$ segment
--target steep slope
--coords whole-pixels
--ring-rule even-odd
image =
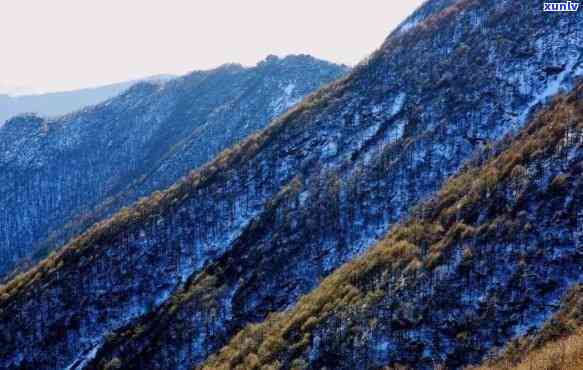
[[[430,2],[414,14],[412,19],[423,19],[415,27],[392,34],[380,50],[347,77],[318,92],[257,135],[226,152],[180,184],[114,216],[4,288],[0,319],[8,334],[0,340],[0,365],[19,367],[85,365],[96,355],[97,365],[122,362],[120,366],[187,367],[201,362],[250,321],[260,321],[271,311],[280,310],[292,304],[344,261],[355,257],[387,232],[416,202],[439,188],[444,179],[457,171],[474,152],[522,126],[530,112],[561,88],[569,88],[581,72],[581,35],[578,31],[579,16],[543,15],[535,1],[518,4],[496,1],[462,1],[450,6],[445,1]],[[124,328],[138,336],[105,335]],[[138,357],[127,363],[134,347]],[[119,351],[119,358],[106,358]],[[192,275],[185,288],[181,285]]]
[[[3,206],[0,210],[0,274],[34,252],[42,256],[88,227],[141,197],[166,188],[226,148],[267,125],[270,121],[322,85],[339,77],[346,69],[306,56],[291,56],[284,59],[271,57],[253,68],[229,65],[207,72],[196,72],[184,77],[164,83],[143,82],[116,98],[94,107],[53,120],[27,116],[14,118],[0,129],[0,202]]]
[[[489,366],[474,368],[471,369],[490,370],[546,370],[550,369],[569,370],[579,370],[583,368],[583,333],[580,329],[578,332],[566,337],[549,343],[543,347],[532,352],[522,361],[516,364],[505,363],[494,366]]]
[[[507,149],[480,167],[470,166],[444,186],[435,198],[420,205],[410,220],[397,227],[380,243],[360,258],[341,267],[289,311],[269,317],[263,324],[248,326],[205,365],[206,369],[300,368],[376,368],[401,365],[429,369],[439,365],[454,368],[477,362],[492,348],[541,325],[557,310],[562,297],[583,278],[583,83],[572,94],[559,98],[548,110],[538,116]]]
[[[486,365],[470,368],[476,370],[523,369],[538,370],[549,369],[574,370],[583,368],[583,285],[579,284],[572,289],[565,297],[558,312],[549,320],[545,324],[540,330],[513,341],[508,344],[502,354],[498,355],[494,352]]]
[[[255,219],[226,253],[158,310],[116,333],[98,354],[92,366],[101,367],[115,359],[120,360],[124,367],[186,368],[201,361],[247,323],[260,321],[270,313],[288,307],[341,263],[351,259],[384,234],[415,201],[438,186],[439,180],[451,173],[476,147],[488,150],[487,141],[499,137],[496,130],[509,132],[512,126],[518,127],[526,114],[518,109],[497,115],[489,107],[505,104],[531,107],[553,91],[551,83],[526,105],[504,101],[504,97],[512,99],[499,88],[504,78],[523,80],[532,85],[530,73],[538,71],[531,61],[513,60],[511,69],[521,71],[518,75],[509,72],[496,78],[466,77],[481,72],[462,68],[465,60],[462,54],[448,65],[455,70],[448,78],[460,79],[458,89],[444,88],[432,90],[432,84],[428,81],[415,100],[398,112],[400,105],[371,109],[385,115],[385,120],[362,148],[352,153],[346,144],[333,149],[349,160],[336,166],[327,166],[329,144],[324,145],[324,159],[311,173],[301,172],[272,201],[264,213]],[[509,29],[497,23],[490,24],[491,28],[480,30],[480,35],[489,35],[494,40],[501,40],[508,31],[520,40],[520,32],[532,33],[532,29],[520,29],[526,22],[538,17],[535,27],[541,27],[539,15],[531,13],[521,14],[524,9],[494,11],[495,19],[516,19],[515,28]],[[447,104],[443,126],[431,122],[434,109],[430,98],[436,99],[435,104]],[[490,42],[465,35],[476,43],[468,58],[480,60],[480,55]],[[495,103],[457,105],[472,92],[485,99],[492,97]],[[493,4],[484,5],[464,15],[457,25],[468,32],[462,19],[474,19]],[[356,79],[363,73],[369,78],[382,50],[351,78]],[[581,73],[571,70],[561,77],[548,80],[568,84],[574,75]],[[428,57],[433,50],[421,57],[417,54],[416,66],[424,70],[424,56],[431,63],[437,62]],[[373,123],[377,117],[374,113],[365,114],[357,119]],[[403,64],[393,68],[401,73],[410,61],[397,54]],[[412,19],[428,17],[423,7]],[[444,3],[430,2],[428,6],[432,11]],[[449,16],[458,14],[458,7],[446,11]],[[439,97],[436,92],[444,92],[452,101]],[[419,34],[413,34],[409,40],[414,45]],[[403,31],[402,25],[392,37],[397,38]],[[494,83],[490,88],[483,85],[487,80]],[[505,70],[502,63],[494,67]],[[523,62],[531,67],[520,67]],[[581,52],[578,46],[572,51]],[[580,68],[580,61],[573,65]],[[396,91],[391,95],[400,97]]]
[[[6,120],[14,116],[27,113],[34,113],[44,116],[57,116],[69,113],[88,106],[101,103],[120,94],[139,81],[129,81],[103,86],[70,91],[31,95],[10,96],[0,94],[0,126],[2,126]],[[145,79],[147,81],[166,81],[175,77],[168,75],[160,75]]]

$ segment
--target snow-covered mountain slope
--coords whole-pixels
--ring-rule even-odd
[[[546,77],[537,93],[524,100],[502,88],[504,78],[531,80],[530,72],[539,70],[543,75],[545,67],[534,67],[533,60],[525,61],[509,53],[507,66],[498,58],[490,68],[511,69],[524,72],[482,79],[481,70],[470,70],[491,41],[501,39],[508,32],[521,39],[520,32],[531,33],[529,28],[519,31],[523,19],[541,21],[534,12],[522,15],[506,10],[509,14],[497,14],[502,19],[517,17],[516,27],[508,30],[504,24],[492,23],[489,30],[476,26],[480,33],[491,37],[475,44],[467,58],[451,59],[450,69],[461,69],[448,76],[459,80],[457,87],[437,88],[430,82],[426,82],[416,101],[408,107],[402,100],[404,95],[394,91],[384,107],[372,107],[370,113],[360,117],[362,106],[350,110],[358,123],[363,121],[373,126],[362,128],[367,138],[365,148],[350,152],[350,143],[328,143],[323,138],[322,159],[313,172],[302,172],[275,198],[266,211],[245,230],[229,251],[197,277],[156,312],[120,331],[99,353],[94,365],[101,366],[118,357],[125,366],[186,367],[203,359],[246,323],[260,321],[269,313],[288,307],[342,262],[350,260],[373,243],[419,199],[438,187],[439,181],[452,173],[475,148],[489,149],[487,143],[522,125],[528,111],[562,86],[568,87],[580,70],[570,71],[560,76]],[[474,19],[493,4],[485,4],[472,12],[457,14],[462,19]],[[447,119],[429,116],[442,103]],[[370,67],[378,63],[382,50],[362,69],[371,75]],[[334,167],[325,167],[337,156],[343,156],[348,160]],[[570,48],[578,60],[574,65],[580,66],[580,48],[572,43]],[[424,71],[423,57],[419,57],[414,68]],[[398,54],[404,65],[387,70],[404,70],[408,61]],[[375,127],[375,112],[382,117],[380,127]],[[479,98],[492,99],[491,103],[479,103]],[[436,52],[425,44],[427,52],[423,56]],[[468,98],[476,104],[461,104]],[[374,90],[375,84],[370,81],[368,87]],[[436,60],[428,59],[427,68]],[[448,38],[440,33],[432,37]],[[357,141],[358,134],[353,134],[352,141]],[[504,109],[505,103],[515,108]],[[376,74],[382,75],[377,64]],[[454,19],[449,26],[455,29]],[[494,41],[494,45],[505,45]]]
[[[447,182],[434,198],[418,206],[410,220],[394,228],[391,233],[365,255],[341,267],[290,310],[270,317],[262,324],[248,326],[205,365],[205,369],[307,368],[312,369],[374,369],[400,366],[423,369],[445,368],[452,369],[478,363],[488,351],[532,330],[537,329],[559,309],[562,297],[568,296],[558,317],[565,322],[576,317],[571,310],[580,308],[573,296],[583,277],[583,82],[573,93],[559,98],[499,154],[481,166],[469,166],[459,175]]]
[[[491,143],[523,127],[529,114],[562,88],[571,88],[582,71],[580,15],[542,14],[538,2],[483,1],[429,1],[412,16],[419,20],[414,27],[395,31],[378,51],[345,78],[317,92],[260,133],[231,148],[189,178],[98,225],[29,272],[4,287],[0,321],[11,335],[0,339],[0,365],[58,368],[72,365],[153,368],[188,368],[202,362],[248,323],[263,320],[269,313],[289,307],[341,264],[360,254],[388,232],[419,200],[431,195],[475,153],[489,150]]]
[[[25,258],[42,256],[93,224],[156,190],[163,190],[228,147],[256,131],[322,85],[333,81],[345,72],[345,68],[305,56],[289,56],[283,60],[272,56],[252,69],[230,64],[209,72],[198,72],[167,82],[142,82],[120,96],[99,105],[56,119],[43,119],[32,116],[15,117],[0,129],[0,247],[0,275]]]

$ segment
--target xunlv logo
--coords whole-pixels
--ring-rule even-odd
[[[547,12],[577,12],[580,4],[569,1],[568,2],[558,3],[544,3],[544,11]]]

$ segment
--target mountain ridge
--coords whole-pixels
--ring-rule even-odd
[[[0,132],[0,166],[4,172],[5,185],[0,186],[0,196],[7,205],[0,214],[5,226],[0,228],[0,240],[6,240],[0,252],[0,271],[6,272],[14,262],[33,254],[32,263],[97,222],[110,216],[118,210],[151,193],[168,187],[224,149],[264,126],[272,119],[294,104],[303,96],[344,73],[347,69],[306,56],[278,59],[250,68],[230,64],[207,72],[197,72],[163,84],[148,82],[139,83],[113,100],[60,118],[48,120],[29,116],[13,118]],[[16,126],[25,125],[27,117],[31,122],[25,131]]]
[[[170,75],[158,75],[142,79],[116,83],[101,86],[91,87],[67,91],[53,92],[34,94],[22,94],[16,95],[0,94],[0,127],[13,116],[29,113],[35,113],[41,116],[47,116],[51,117],[58,116],[79,110],[87,106],[98,104],[118,95],[140,81],[167,81],[177,76]]]

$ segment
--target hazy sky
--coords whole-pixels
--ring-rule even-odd
[[[347,64],[355,64],[379,46],[391,30],[420,4],[423,0],[292,0],[73,0],[0,0],[0,90],[13,90],[18,87],[40,91],[64,90],[97,85],[163,73],[182,74],[195,69],[208,69],[227,62],[236,62],[251,66],[269,54],[284,55],[294,53],[307,53],[324,59]]]

